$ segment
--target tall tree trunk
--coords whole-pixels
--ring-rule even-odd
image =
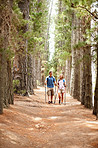
[[[86,61],[85,65],[86,63],[85,68],[85,73],[86,71],[85,76],[86,83],[85,92],[85,98],[84,103],[85,107],[90,108],[92,108],[92,82],[91,67],[91,47],[87,46],[85,50],[85,53],[87,57]]]
[[[21,57],[19,54],[19,60],[20,68],[19,68],[21,75],[20,80],[21,78],[20,82],[21,90],[22,90],[24,95],[28,93],[27,80],[27,40],[26,39],[22,39],[24,40],[23,55],[21,53]],[[23,14],[23,18],[26,20],[30,19],[29,18],[29,1],[27,0],[23,0],[25,1],[20,1],[18,4],[19,7]],[[26,25],[24,25],[21,29],[23,32],[24,34],[28,29],[28,24]],[[20,61],[21,59],[21,63]]]
[[[4,113],[3,112],[3,86],[4,88],[3,83],[3,74],[2,61],[2,53],[0,53],[0,114]],[[1,26],[0,25],[0,27],[1,27]]]
[[[84,67],[85,71],[85,92],[84,103],[85,107],[90,108],[91,110],[92,106],[92,80],[91,65],[91,49],[90,45],[86,44],[85,47],[84,52],[85,50],[84,56],[83,54],[85,64],[82,66],[86,66]],[[85,31],[87,28],[90,29],[90,21],[87,22],[87,20],[85,21],[85,25],[84,30],[85,28],[84,32],[87,32]],[[85,39],[84,40],[85,42]]]
[[[38,64],[37,66],[37,60],[36,56],[33,55],[32,66],[33,64],[33,69],[32,73],[33,77],[33,87],[36,88],[37,88],[37,68]]]
[[[80,25],[81,21],[76,16],[74,12],[73,14],[73,18],[72,23],[74,28],[77,28],[72,30],[72,41],[71,45],[72,51],[72,62],[71,79],[71,94],[72,96],[80,101],[81,101],[82,104],[86,106],[84,107],[91,108],[92,108],[92,84],[91,77],[92,79],[91,72],[91,50],[90,46],[86,44],[84,48],[82,50],[81,48],[81,53],[79,49],[75,47],[74,49],[74,45],[75,45],[79,44],[80,38],[80,31],[81,33]],[[90,22],[88,22],[88,25],[85,21],[85,17],[84,20],[84,21],[82,25],[83,25],[83,30],[82,35],[86,34],[86,28],[89,28],[90,24]],[[82,67],[83,65],[83,71],[81,76],[80,72],[81,68],[80,63],[79,61],[81,57],[80,56],[82,53],[83,55],[83,63]],[[83,39],[84,43],[86,40],[85,36]],[[82,81],[82,84],[80,81],[80,77]],[[80,83],[82,86],[81,88]]]
[[[11,66],[8,55],[7,56],[7,51],[9,47],[9,41],[11,26],[11,21],[12,5],[13,1],[11,0],[8,1],[6,0],[2,1],[1,0],[0,5],[3,7],[0,7],[0,14],[1,12],[0,19],[0,50],[1,48],[0,53],[0,113],[3,113],[3,107],[7,107],[10,105],[8,104],[13,104],[13,94],[12,85],[11,70]],[[10,53],[10,50],[9,51]]]
[[[85,107],[89,108],[92,108],[92,82],[91,67],[91,47],[89,45],[85,45],[81,50],[81,58],[83,58],[81,66],[81,77],[80,75],[81,81],[81,85],[83,85],[79,88],[81,88],[80,91],[80,95],[81,105],[82,103]],[[81,41],[84,41],[85,43],[86,40],[84,36],[82,35],[86,34],[86,30],[88,26],[89,27],[90,25],[87,26],[86,21],[85,22],[86,18],[84,16],[81,21]],[[90,24],[90,22],[88,23]]]
[[[86,82],[86,72],[85,68],[86,62],[84,56],[85,58],[85,50],[84,46],[81,50],[81,60],[82,58],[81,67],[81,73],[80,80],[81,78],[80,84],[81,82],[81,86],[80,89],[81,87],[80,92],[80,96],[81,104],[84,105],[85,101],[85,96]],[[85,18],[84,16],[81,20],[81,42],[85,41],[85,37],[82,36],[85,34]]]
[[[77,49],[73,49],[75,50],[75,56],[74,71],[74,84],[73,97],[78,100],[80,101],[80,61],[79,63],[80,59],[80,49],[79,49],[75,47]],[[79,44],[80,38],[79,34],[80,36],[80,22],[79,17],[78,19],[75,15],[75,29],[76,27],[75,32],[75,44]]]
[[[66,82],[66,88],[68,93],[70,93],[70,85],[71,71],[71,58],[68,58],[66,61],[66,70],[65,74]]]
[[[13,81],[12,76],[12,72],[11,65],[11,61],[8,60],[7,63],[7,68],[8,74],[8,78],[9,84],[8,82],[9,86],[8,93],[7,95],[9,100],[8,101],[9,104],[14,104],[13,90],[13,86],[12,83],[13,85],[12,79]]]
[[[33,88],[33,80],[32,71],[33,67],[32,62],[32,58],[31,54],[28,54],[28,60],[27,67],[28,65],[27,76],[27,89],[30,94],[33,94],[34,93]]]
[[[13,62],[16,63],[17,63],[16,66],[18,70],[17,69],[15,73],[14,71],[14,79],[16,80],[18,79],[20,83],[17,88],[16,92],[24,95],[28,95],[28,93],[32,94],[33,92],[32,71],[32,58],[30,54],[28,52],[28,40],[23,37],[22,38],[22,43],[20,42],[19,44],[20,48],[17,56],[15,56],[15,60],[17,60]],[[25,0],[23,1],[19,1],[18,5],[20,9],[23,14],[24,21],[25,20],[29,20],[29,0]],[[21,27],[21,31],[23,32],[23,36],[28,30],[29,28],[28,26],[28,22],[27,24]]]
[[[74,46],[76,42],[76,36],[75,32],[76,22],[76,17],[74,12],[73,11],[72,18],[72,25],[73,23],[72,30],[71,39],[71,43],[72,57],[72,64],[71,73],[71,77],[70,86],[71,84],[70,89],[70,93],[73,97],[74,93],[74,89],[75,77],[75,60],[76,56],[75,58],[76,54],[76,49],[75,51]]]
[[[38,55],[38,60],[37,73],[38,84],[41,84],[41,56],[39,52]]]
[[[97,51],[97,71],[96,84],[95,91],[94,100],[94,104],[93,115],[94,113],[97,117],[98,120],[98,46],[96,47]],[[98,45],[98,44],[97,43],[97,45]]]
[[[83,64],[84,66],[83,59],[83,55],[84,51],[83,47],[81,47],[80,52],[80,61],[81,59],[80,68],[80,98],[81,104],[84,104],[84,98],[85,94],[84,96],[85,92],[82,90],[85,90],[85,84],[84,86],[85,81],[84,79],[86,78],[83,76],[85,72],[85,69],[82,68],[84,68]],[[80,42],[83,42],[83,32],[84,28],[83,25],[84,21],[85,20],[81,19],[80,24]],[[84,80],[84,81],[83,81],[83,80]]]

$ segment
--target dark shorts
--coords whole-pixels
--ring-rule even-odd
[[[54,89],[52,88],[47,88],[47,95],[49,96],[53,96],[54,94]]]

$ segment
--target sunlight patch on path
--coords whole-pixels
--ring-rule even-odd
[[[61,135],[66,135],[66,133],[64,132],[62,132]]]
[[[36,118],[32,117],[33,121],[41,121],[43,119],[39,117],[34,117]]]
[[[34,90],[39,92],[40,91],[45,92],[45,88],[43,87],[36,87],[38,88]]]
[[[21,139],[16,135],[15,134],[15,133],[8,131],[7,131],[3,134],[5,135],[11,139],[12,140],[19,141]]]
[[[39,117],[37,117],[36,116],[35,121],[39,121],[43,119]]]
[[[95,136],[97,134],[95,133],[82,133],[82,135],[86,135],[89,136],[87,135],[91,136]]]
[[[33,128],[25,128],[31,131],[33,131],[35,129]]]
[[[98,125],[97,125],[94,123],[88,123],[86,120],[85,124],[87,127],[95,129],[98,131]]]
[[[54,120],[62,117],[58,116],[50,116],[52,117],[48,117],[48,119],[53,119]]]
[[[91,123],[98,124],[98,123],[97,119],[96,121],[86,121],[87,123]]]

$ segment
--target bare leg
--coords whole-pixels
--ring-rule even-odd
[[[63,97],[64,93],[62,93],[62,104],[63,102]]]
[[[58,93],[59,99],[59,105],[61,100],[61,95],[62,94]]]
[[[48,96],[48,103],[49,101],[49,94]]]
[[[53,99],[53,95],[51,95],[51,103]]]
[[[53,96],[53,91],[51,89],[51,102],[52,104]]]

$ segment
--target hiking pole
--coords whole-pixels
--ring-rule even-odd
[[[46,84],[45,86],[45,104],[46,102]]]
[[[66,105],[66,91],[65,89],[64,98],[64,105]]]
[[[56,99],[56,84],[55,86],[55,94],[54,103],[55,105]]]

